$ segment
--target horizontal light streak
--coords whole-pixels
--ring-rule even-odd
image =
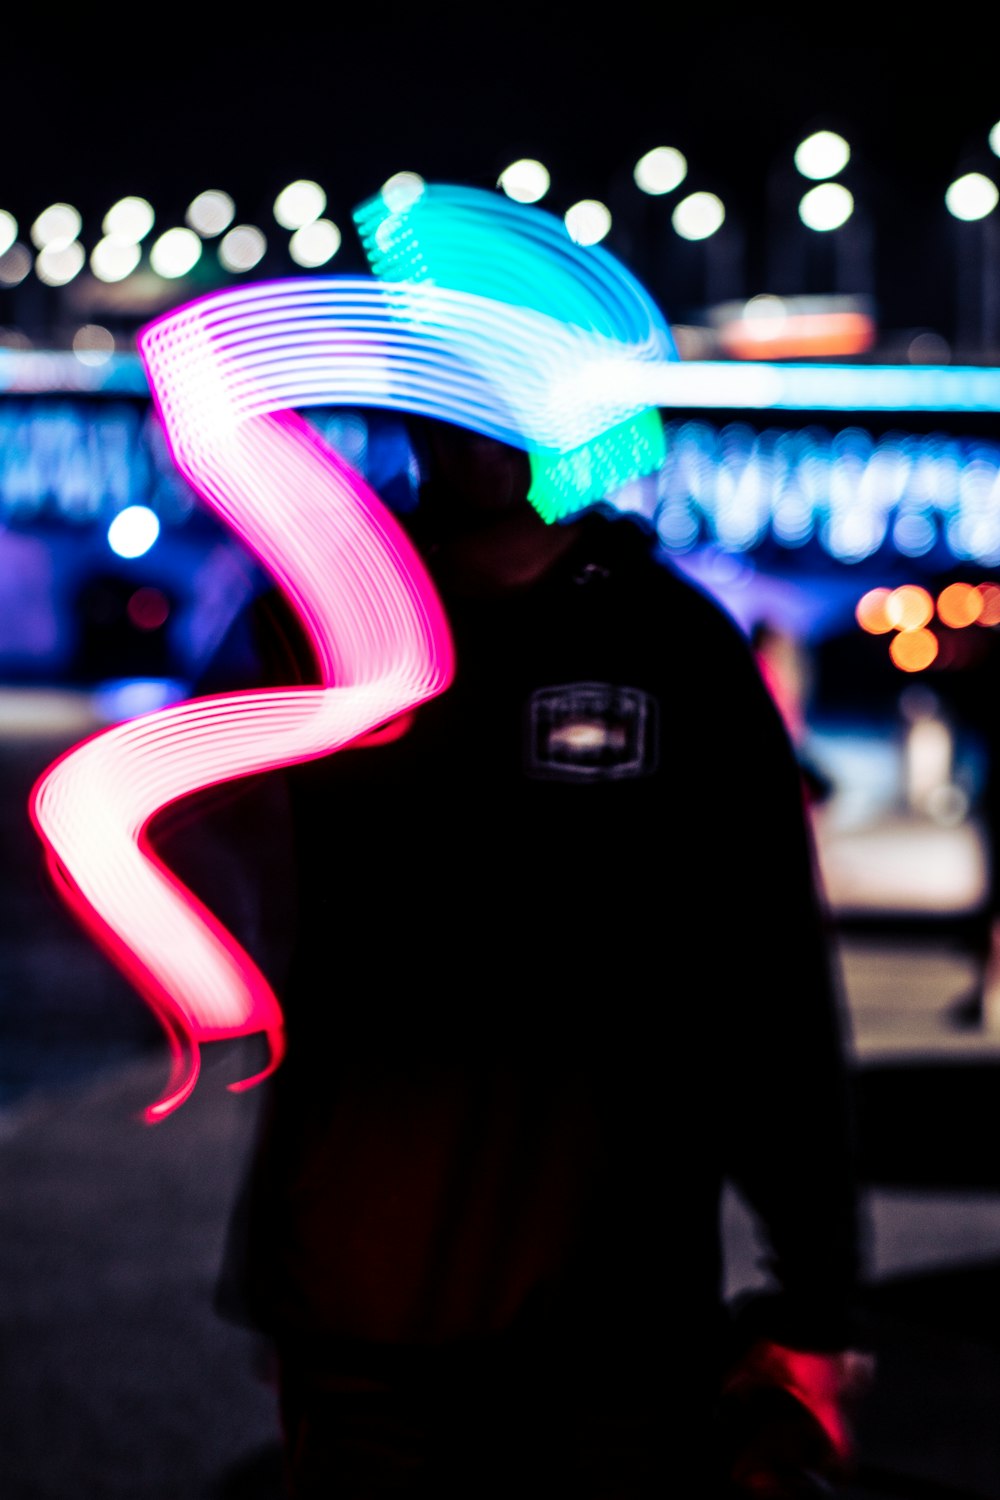
[[[889,411],[916,412],[1000,411],[1000,371],[994,367],[790,364],[761,362],[686,361],[658,366],[650,375],[646,394],[652,403],[664,409],[732,408],[859,412]]]
[[[1000,371],[994,367],[962,366],[829,365],[811,361],[808,365],[764,361],[686,360],[659,366],[642,393],[669,414],[671,410],[752,408],[826,411],[1000,412]],[[148,395],[149,382],[139,356],[126,352],[116,353],[104,366],[84,367],[74,354],[55,351],[0,350],[0,393],[50,393],[91,391],[108,394]],[[603,377],[613,388],[619,371],[612,358],[604,368]]]

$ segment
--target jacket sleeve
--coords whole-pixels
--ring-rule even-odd
[[[862,1227],[851,1097],[850,1034],[832,923],[823,892],[802,776],[788,733],[750,655],[735,648],[733,686],[726,710],[733,728],[726,763],[718,768],[720,825],[739,854],[728,925],[733,965],[726,1016],[729,1044],[724,1053],[721,1100],[725,1171],[758,1219],[774,1291],[741,1310],[759,1335],[799,1349],[845,1349],[857,1339]]]

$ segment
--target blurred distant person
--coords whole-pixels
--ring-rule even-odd
[[[721,609],[659,558],[646,525],[600,505],[548,526],[527,499],[530,471],[525,453],[443,422],[413,424],[422,484],[407,525],[449,613],[458,663],[447,691],[359,744],[281,773],[293,846],[293,923],[282,990],[288,1054],[272,1079],[250,1179],[234,1217],[219,1309],[264,1331],[275,1349],[290,1497],[635,1497],[829,1494],[851,1467],[850,1409],[865,1359],[856,1353],[860,1241],[840,1000],[793,748],[744,635]],[[719,1195],[727,1179],[740,1189],[764,1226],[772,1290],[733,1309],[723,1302]],[[320,680],[292,610],[274,593],[255,610],[260,683]]]
[[[834,787],[829,777],[816,763],[807,749],[807,707],[811,684],[810,662],[802,642],[791,632],[763,616],[751,628],[750,637],[752,648],[766,685],[782,717],[800,768],[805,796],[809,805],[819,805],[831,796]]]

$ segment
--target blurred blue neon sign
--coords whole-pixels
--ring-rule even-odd
[[[1000,369],[982,367],[849,365],[682,361],[658,369],[656,399],[663,413],[667,436],[667,458],[647,493],[621,501],[646,512],[667,551],[685,553],[707,542],[734,553],[752,551],[767,540],[790,550],[814,542],[839,561],[860,562],[884,547],[916,559],[940,549],[952,558],[1000,567],[1000,441],[973,436],[959,416],[1000,410]],[[45,513],[70,522],[104,524],[128,504],[149,504],[166,526],[183,524],[197,506],[163,454],[161,435],[138,359],[123,353],[102,366],[84,366],[72,354],[0,351],[0,524],[28,524]],[[357,414],[316,411],[311,415],[331,443],[364,468],[365,419]],[[898,430],[869,432],[863,422],[882,413],[899,413]],[[779,426],[766,415],[783,411],[809,414],[808,425]],[[906,417],[924,413],[921,432],[906,431]],[[941,414],[941,430],[928,433],[926,415]],[[405,465],[405,456],[395,449],[392,462]],[[90,401],[91,394],[119,399]]]

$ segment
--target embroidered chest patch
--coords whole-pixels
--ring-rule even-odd
[[[656,701],[643,690],[597,682],[580,682],[537,689],[527,702],[525,768],[530,777],[571,781],[593,781],[632,778],[650,774],[658,765]]]

